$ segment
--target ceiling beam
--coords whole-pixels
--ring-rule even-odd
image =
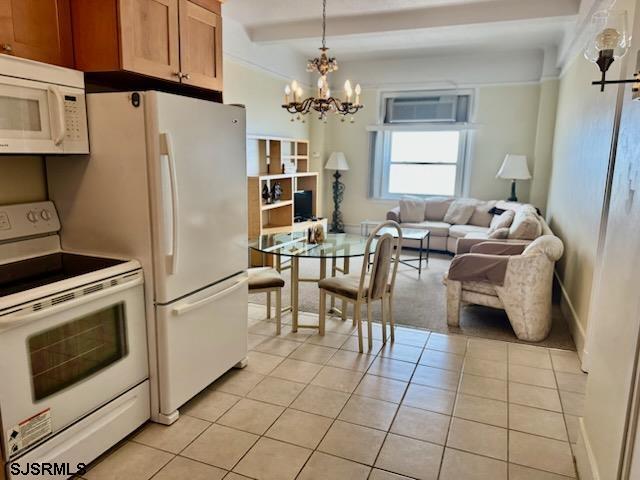
[[[528,20],[542,18],[576,16],[579,12],[580,0],[488,0],[488,1],[376,13],[353,16],[329,17],[327,24],[327,36],[346,36],[441,27]],[[320,18],[318,18],[249,27],[247,31],[252,41],[260,43],[268,43],[320,37]]]

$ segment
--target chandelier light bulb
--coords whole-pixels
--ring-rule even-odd
[[[595,42],[598,50],[612,50],[616,48],[620,45],[620,40],[622,39],[622,35],[614,28],[607,28],[600,32],[597,36]]]
[[[298,87],[296,91],[298,98],[302,98],[303,92],[302,88],[300,87]]]
[[[293,82],[291,84],[291,88],[293,92],[297,92],[298,88],[298,84],[297,80],[293,80]]]
[[[290,102],[291,89],[289,85],[286,85],[285,90],[285,105],[288,105]]]

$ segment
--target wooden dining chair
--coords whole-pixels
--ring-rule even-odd
[[[248,270],[248,284],[249,294],[266,293],[267,297],[266,307],[267,311],[267,319],[271,318],[271,294],[275,292],[276,322],[276,334],[280,336],[281,330],[281,295],[285,282],[281,275],[276,269],[269,267],[261,267],[257,268],[252,268]]]
[[[319,335],[324,335],[325,331],[326,309],[326,295],[328,294],[354,304],[354,316],[353,321],[358,330],[358,337],[359,351],[363,353],[363,340],[361,316],[361,305],[366,303],[367,309],[368,349],[372,350],[372,303],[377,300],[381,300],[383,343],[387,341],[387,309],[388,307],[391,341],[394,341],[394,321],[392,309],[393,294],[402,245],[402,231],[399,225],[393,221],[387,221],[375,228],[368,238],[365,247],[365,254],[360,274],[348,275],[325,278],[318,283],[320,291],[319,324]],[[397,232],[396,238],[388,232],[379,236],[377,232],[386,227],[396,228]],[[371,253],[371,245],[377,237],[375,251]],[[371,254],[375,255],[369,272],[369,259]]]

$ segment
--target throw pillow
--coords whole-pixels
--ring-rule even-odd
[[[449,197],[430,197],[425,199],[425,219],[429,221],[442,221],[449,207],[454,200],[453,198]]]
[[[471,225],[483,227],[489,227],[494,214],[490,213],[490,212],[495,204],[495,201],[486,201],[482,202],[478,202],[475,207],[475,209],[468,223]]]
[[[453,201],[448,208],[444,218],[444,222],[457,225],[464,225],[468,223],[476,208],[475,201],[471,201],[467,199],[462,199]]]
[[[516,212],[513,222],[509,230],[509,234],[508,238],[512,239],[529,240],[533,240],[540,236],[542,232],[542,226],[538,218],[535,207],[529,205],[525,205]]]
[[[505,210],[502,214],[494,216],[490,224],[490,228],[489,233],[490,234],[495,231],[502,228],[509,228],[511,225],[515,216],[515,212],[512,210]]]
[[[423,200],[417,199],[406,198],[400,200],[399,204],[400,208],[400,218],[401,222],[405,223],[410,222],[423,222],[425,218],[425,205]]]
[[[506,228],[500,228],[490,233],[489,232],[488,238],[493,239],[507,239],[508,237],[509,232],[509,228],[505,227]]]

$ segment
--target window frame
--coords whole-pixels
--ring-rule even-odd
[[[453,196],[463,196],[468,187],[467,173],[469,160],[470,145],[472,141],[472,134],[470,124],[475,112],[475,89],[451,90],[432,90],[392,92],[381,92],[380,99],[378,125],[371,129],[371,139],[370,198],[381,200],[397,200],[409,196],[419,198],[439,197],[444,195],[439,194],[389,193],[389,186],[391,162],[391,137],[393,132],[408,131],[428,132],[437,131],[459,131],[459,141],[458,158],[456,164],[456,173]],[[386,113],[387,99],[394,97],[404,97],[450,95],[469,95],[468,116],[468,122],[439,122],[398,124],[394,123],[383,123]],[[436,162],[419,162],[411,164],[417,165],[440,164]]]

